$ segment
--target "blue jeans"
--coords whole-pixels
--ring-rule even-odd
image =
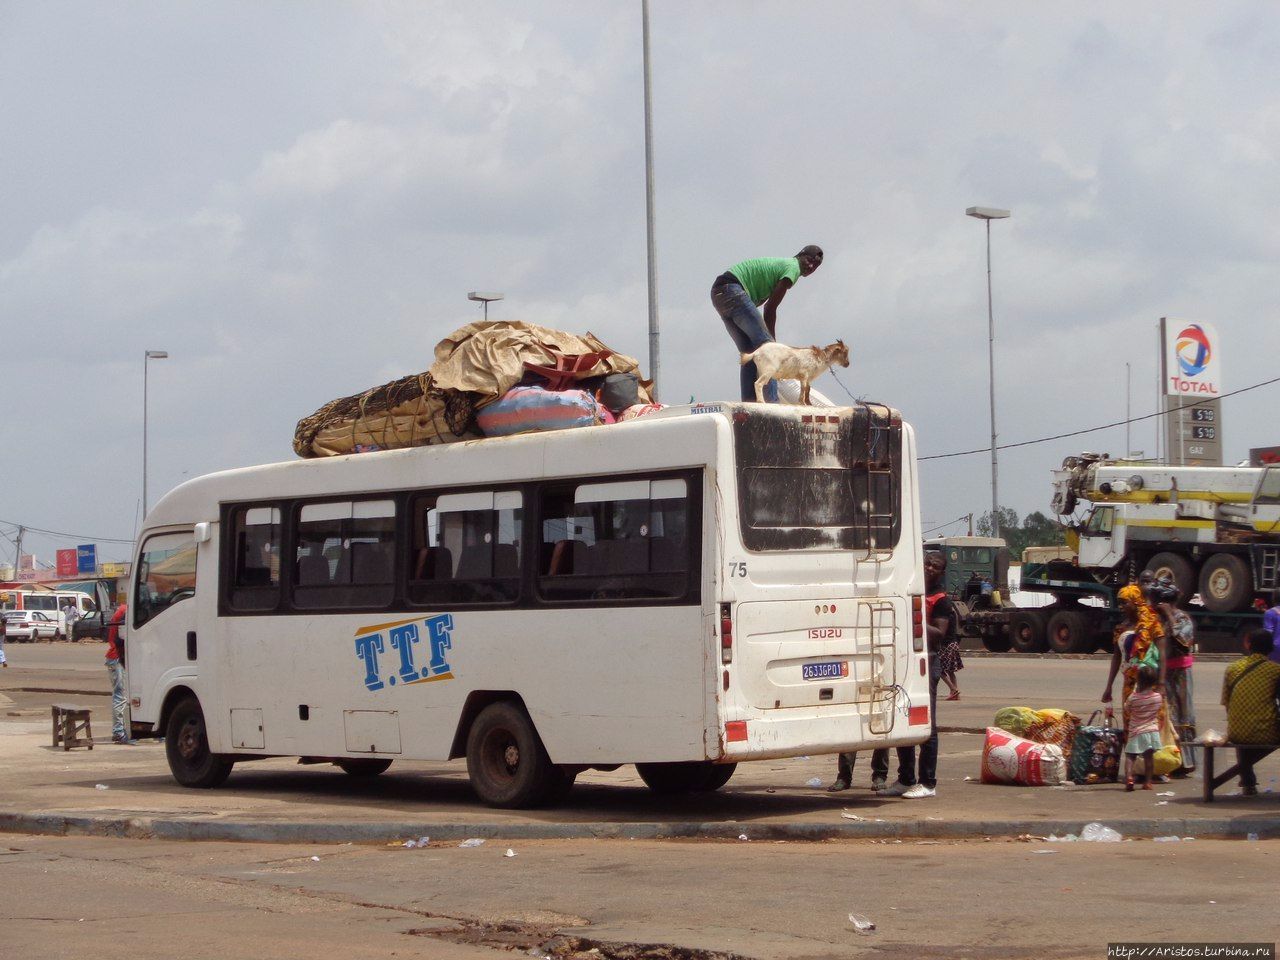
[[[127,702],[125,690],[125,681],[124,668],[119,660],[107,659],[106,666],[112,688],[112,706],[113,728],[112,733],[113,739],[127,739],[128,735],[125,728],[125,709]]]
[[[711,288],[711,300],[741,354],[751,353],[761,345],[774,339],[769,333],[762,316],[741,285],[731,283]],[[755,401],[755,383],[758,373],[754,361],[741,366],[740,380],[741,400]],[[778,399],[777,381],[771,380],[762,390],[766,402],[776,403]]]

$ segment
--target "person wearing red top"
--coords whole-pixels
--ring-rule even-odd
[[[114,743],[129,744],[133,743],[125,726],[125,708],[127,703],[124,668],[125,660],[123,628],[126,614],[126,603],[120,603],[113,614],[106,634],[107,646],[105,663],[112,687],[112,706],[113,726],[112,739]]]

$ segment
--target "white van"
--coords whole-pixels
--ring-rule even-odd
[[[80,591],[68,590],[9,590],[3,594],[8,598],[3,604],[5,608],[19,610],[39,610],[58,622],[57,639],[68,638],[63,608],[69,600],[75,605],[81,616],[97,610],[97,605],[92,597]]]

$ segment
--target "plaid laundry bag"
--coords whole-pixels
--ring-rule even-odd
[[[1070,755],[1069,778],[1076,784],[1117,782],[1120,771],[1120,760],[1124,742],[1124,728],[1111,726],[1113,719],[1111,710],[1105,712],[1102,726],[1095,725],[1095,721],[1101,711],[1096,709],[1085,724],[1081,726],[1076,734]]]

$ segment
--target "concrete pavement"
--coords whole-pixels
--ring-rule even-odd
[[[878,797],[868,790],[869,768],[860,765],[854,789],[833,796],[824,790],[834,771],[834,758],[820,757],[742,764],[728,786],[715,795],[663,799],[646,791],[632,767],[583,774],[566,804],[553,809],[501,812],[478,805],[466,784],[465,763],[396,762],[381,778],[360,782],[328,766],[301,767],[288,758],[239,764],[225,786],[213,791],[187,790],[172,781],[159,743],[122,747],[103,742],[94,751],[50,749],[48,703],[71,699],[92,707],[99,739],[109,730],[100,647],[11,646],[13,667],[0,674],[0,695],[12,702],[0,706],[0,828],[13,831],[211,839],[377,841],[426,835],[442,838],[685,837],[816,839],[831,837],[975,837],[1078,832],[1087,821],[1105,822],[1128,836],[1280,836],[1280,791],[1245,799],[1222,790],[1218,803],[1201,804],[1199,780],[1174,781],[1159,790],[1172,796],[1124,792],[1120,786],[1029,788],[978,785],[982,737],[976,731],[943,733],[938,797],[920,801]],[[939,704],[944,729],[980,730],[1001,705],[1064,706],[1086,714],[1105,678],[1105,661],[975,658],[961,675],[962,701]],[[1221,708],[1213,705],[1222,664],[1198,666],[1201,728],[1220,722]],[[1277,790],[1275,757],[1259,767],[1263,790]],[[47,694],[44,690],[80,690],[81,694]]]

